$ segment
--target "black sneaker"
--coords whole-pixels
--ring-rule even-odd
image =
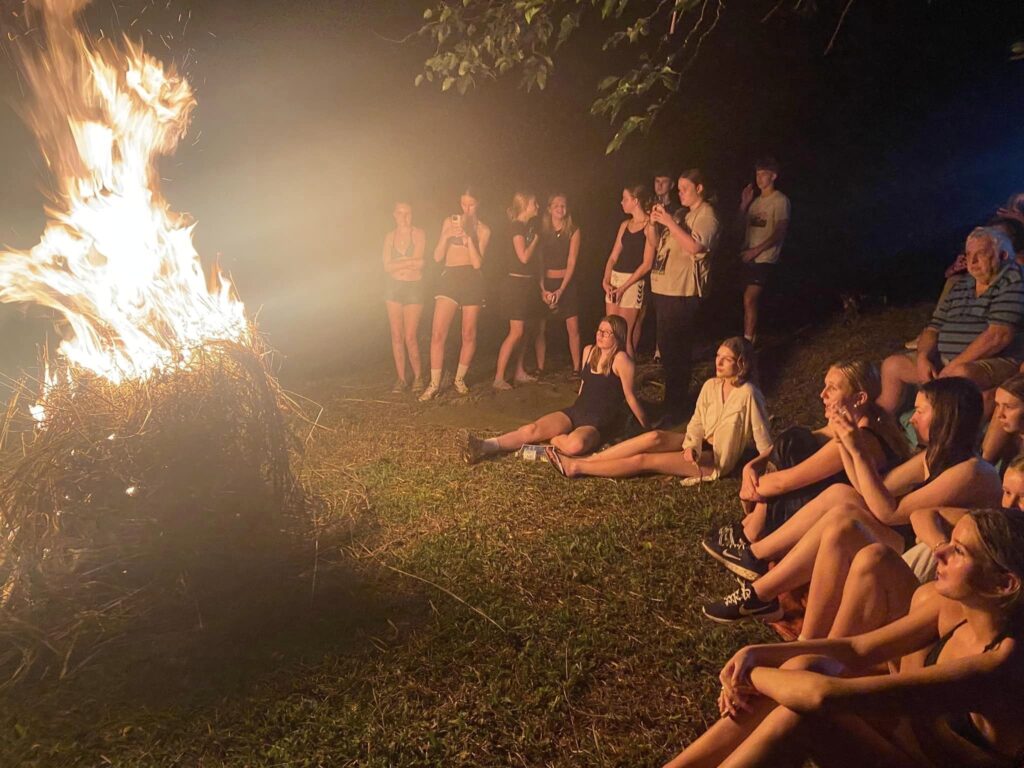
[[[483,445],[484,441],[468,432],[461,434],[462,440],[462,446],[461,455],[466,464],[472,465],[477,463],[483,459],[486,455]]]
[[[749,582],[740,580],[738,589],[718,602],[712,603],[702,608],[703,614],[709,619],[719,623],[728,624],[747,619],[756,619],[761,621],[770,622],[780,620],[784,613],[777,598],[767,601],[763,601],[757,596]]]
[[[706,552],[732,572],[749,581],[755,580],[767,572],[769,564],[753,555],[750,550],[750,544],[739,525],[725,526],[702,540],[702,546]]]

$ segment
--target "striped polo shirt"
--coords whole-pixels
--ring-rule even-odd
[[[976,279],[969,274],[961,276],[936,308],[928,325],[938,331],[938,351],[944,360],[952,359],[962,352],[971,342],[991,325],[1009,325],[1015,332],[1012,341],[995,356],[1021,359],[1024,355],[1024,339],[1021,332],[1024,327],[1024,276],[1015,261],[1007,261],[997,274],[992,283],[980,296],[976,295]]]

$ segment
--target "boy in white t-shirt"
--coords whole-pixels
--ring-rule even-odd
[[[759,160],[755,165],[755,180],[760,193],[755,199],[753,185],[748,184],[741,193],[740,211],[746,218],[746,231],[743,249],[740,254],[742,262],[741,273],[744,290],[744,336],[753,343],[756,338],[760,297],[779,259],[782,246],[788,229],[790,216],[790,203],[788,198],[774,187],[779,174],[779,164],[771,157]]]

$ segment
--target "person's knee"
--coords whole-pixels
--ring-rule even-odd
[[[842,513],[842,508],[836,508],[827,513],[825,528],[822,534],[822,548],[826,551],[830,551],[843,549],[852,541],[860,537],[862,532],[858,521],[853,517]]]
[[[571,434],[562,437],[560,446],[557,446],[561,452],[571,456],[578,456],[583,454],[586,448],[586,444],[584,440],[577,435]]]
[[[883,565],[891,558],[896,556],[895,552],[887,546],[876,542],[862,547],[855,556],[851,564],[851,575],[861,577],[878,575]]]
[[[539,433],[539,428],[536,422],[532,422],[522,427],[521,435],[526,443],[531,443],[537,440]]]
[[[831,674],[835,661],[826,656],[818,654],[805,654],[790,658],[780,666],[781,669],[819,672],[823,674]]]

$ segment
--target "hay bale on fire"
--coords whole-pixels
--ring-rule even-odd
[[[151,616],[182,609],[201,611],[239,594],[256,570],[280,569],[283,576],[295,561],[305,564],[310,525],[291,464],[299,454],[280,391],[255,351],[241,344],[215,343],[196,351],[185,367],[143,381],[114,384],[99,377],[83,377],[48,388],[43,423],[27,426],[23,408],[9,408],[0,465],[0,678],[15,679],[34,668],[66,675],[90,656],[98,646]]]

